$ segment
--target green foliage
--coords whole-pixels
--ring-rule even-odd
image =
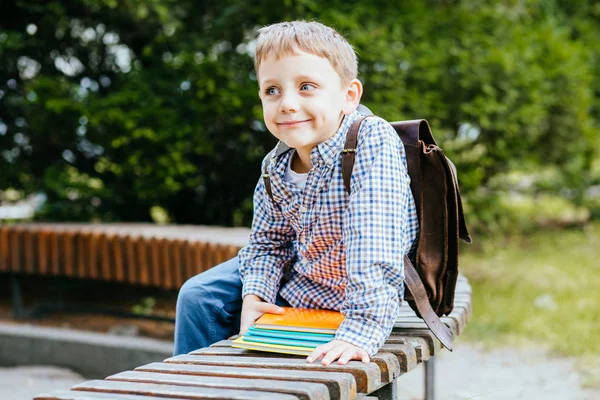
[[[156,304],[156,299],[152,297],[143,297],[145,298],[141,299],[140,303],[132,306],[132,311],[134,314],[143,315],[151,315],[153,314],[153,310]]]
[[[310,0],[245,2],[233,0],[209,3],[186,0],[46,2],[20,0],[4,7],[0,20],[0,186],[25,192],[44,191],[49,199],[40,219],[151,221],[156,218],[177,223],[249,225],[252,212],[251,195],[258,178],[260,161],[276,141],[264,128],[252,64],[252,43],[257,27],[286,19],[315,19],[338,28],[356,48],[360,59],[360,77],[365,85],[363,103],[388,120],[428,118],[438,141],[458,167],[462,192],[473,219],[482,227],[498,224],[500,195],[506,192],[494,186],[494,181],[516,170],[528,174],[551,167],[555,172],[551,185],[535,184],[537,189],[567,197],[574,207],[585,203],[585,188],[594,182],[589,163],[597,156],[600,83],[599,7],[585,1],[480,2],[472,0],[433,2],[335,1],[323,3]]]

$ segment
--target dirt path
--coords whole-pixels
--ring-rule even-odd
[[[534,399],[555,400],[585,400],[600,399],[600,390],[581,389],[581,376],[575,371],[573,359],[549,357],[543,350],[530,350],[519,352],[508,349],[498,349],[488,352],[478,346],[469,344],[458,344],[453,354],[443,353],[439,356],[436,366],[436,400],[474,399],[479,400]],[[0,368],[0,399],[28,400],[40,393],[58,389],[66,389],[86,379],[66,369],[50,367],[21,367],[17,368]],[[423,399],[423,369],[419,369],[401,378],[401,400]]]
[[[600,389],[582,389],[582,377],[576,372],[574,359],[550,357],[543,349],[532,349],[517,351],[511,348],[503,348],[487,351],[481,346],[471,344],[459,343],[452,354],[445,352],[441,353],[436,362],[436,400],[464,400],[469,399],[480,400],[533,399],[555,400],[585,400],[600,399]],[[421,365],[417,370],[400,378],[401,392],[400,400],[423,399],[423,369]]]

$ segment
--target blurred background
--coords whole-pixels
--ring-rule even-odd
[[[120,0],[42,1],[0,1],[0,223],[6,226],[26,222],[48,222],[186,224],[249,228],[252,218],[252,193],[259,176],[260,162],[276,142],[264,126],[253,65],[255,29],[267,24],[292,19],[318,20],[339,30],[355,48],[359,56],[359,76],[365,87],[362,103],[388,121],[427,118],[439,144],[456,165],[468,223],[475,244],[462,248],[461,267],[473,286],[474,316],[460,340],[493,348],[509,346],[519,349],[543,346],[552,356],[572,358],[586,388],[600,388],[600,134],[600,2],[593,0],[474,0],[402,1],[226,0],[215,2],[183,0]],[[157,302],[171,313],[176,292],[151,291],[134,295],[138,307],[152,308]]]

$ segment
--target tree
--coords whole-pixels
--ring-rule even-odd
[[[599,55],[597,9],[581,0],[578,7],[561,1],[495,2],[483,4],[476,1],[376,2],[334,1],[322,5],[309,0],[244,2],[237,0],[210,2],[159,0],[88,0],[80,2],[15,1],[3,8],[0,23],[0,188],[13,187],[26,192],[42,190],[50,197],[42,219],[81,220],[150,220],[153,205],[166,209],[172,222],[232,225],[249,225],[252,212],[251,196],[259,175],[259,163],[276,141],[263,126],[252,61],[254,35],[258,26],[289,19],[316,19],[339,29],[356,48],[360,59],[360,77],[365,83],[364,103],[387,120],[427,118],[436,137],[459,167],[462,192],[472,211],[481,216],[494,205],[488,201],[494,178],[514,169],[533,170],[552,165],[559,173],[561,185],[569,186],[576,195],[585,185],[589,164],[597,148],[599,71],[592,61]]]

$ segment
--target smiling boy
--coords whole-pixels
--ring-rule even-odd
[[[237,257],[187,281],[180,291],[177,306],[175,341],[175,354],[185,353],[226,338],[237,332],[244,333],[263,313],[282,313],[280,306],[286,306],[340,310],[346,317],[336,334],[335,340],[320,346],[307,358],[310,363],[321,358],[323,366],[335,361],[342,365],[353,359],[369,362],[369,356],[377,352],[390,333],[404,295],[404,256],[412,250],[418,234],[416,211],[409,185],[404,148],[393,127],[381,118],[372,117],[363,122],[360,127],[350,195],[345,190],[341,169],[342,151],[349,128],[361,115],[356,111],[362,94],[362,84],[357,78],[357,58],[350,44],[331,28],[316,22],[293,21],[271,25],[259,30],[255,63],[265,123],[270,133],[280,140],[277,146],[265,157],[262,167],[266,173],[259,180],[254,193],[254,217],[249,243]],[[282,279],[286,267],[291,271],[289,279]]]

